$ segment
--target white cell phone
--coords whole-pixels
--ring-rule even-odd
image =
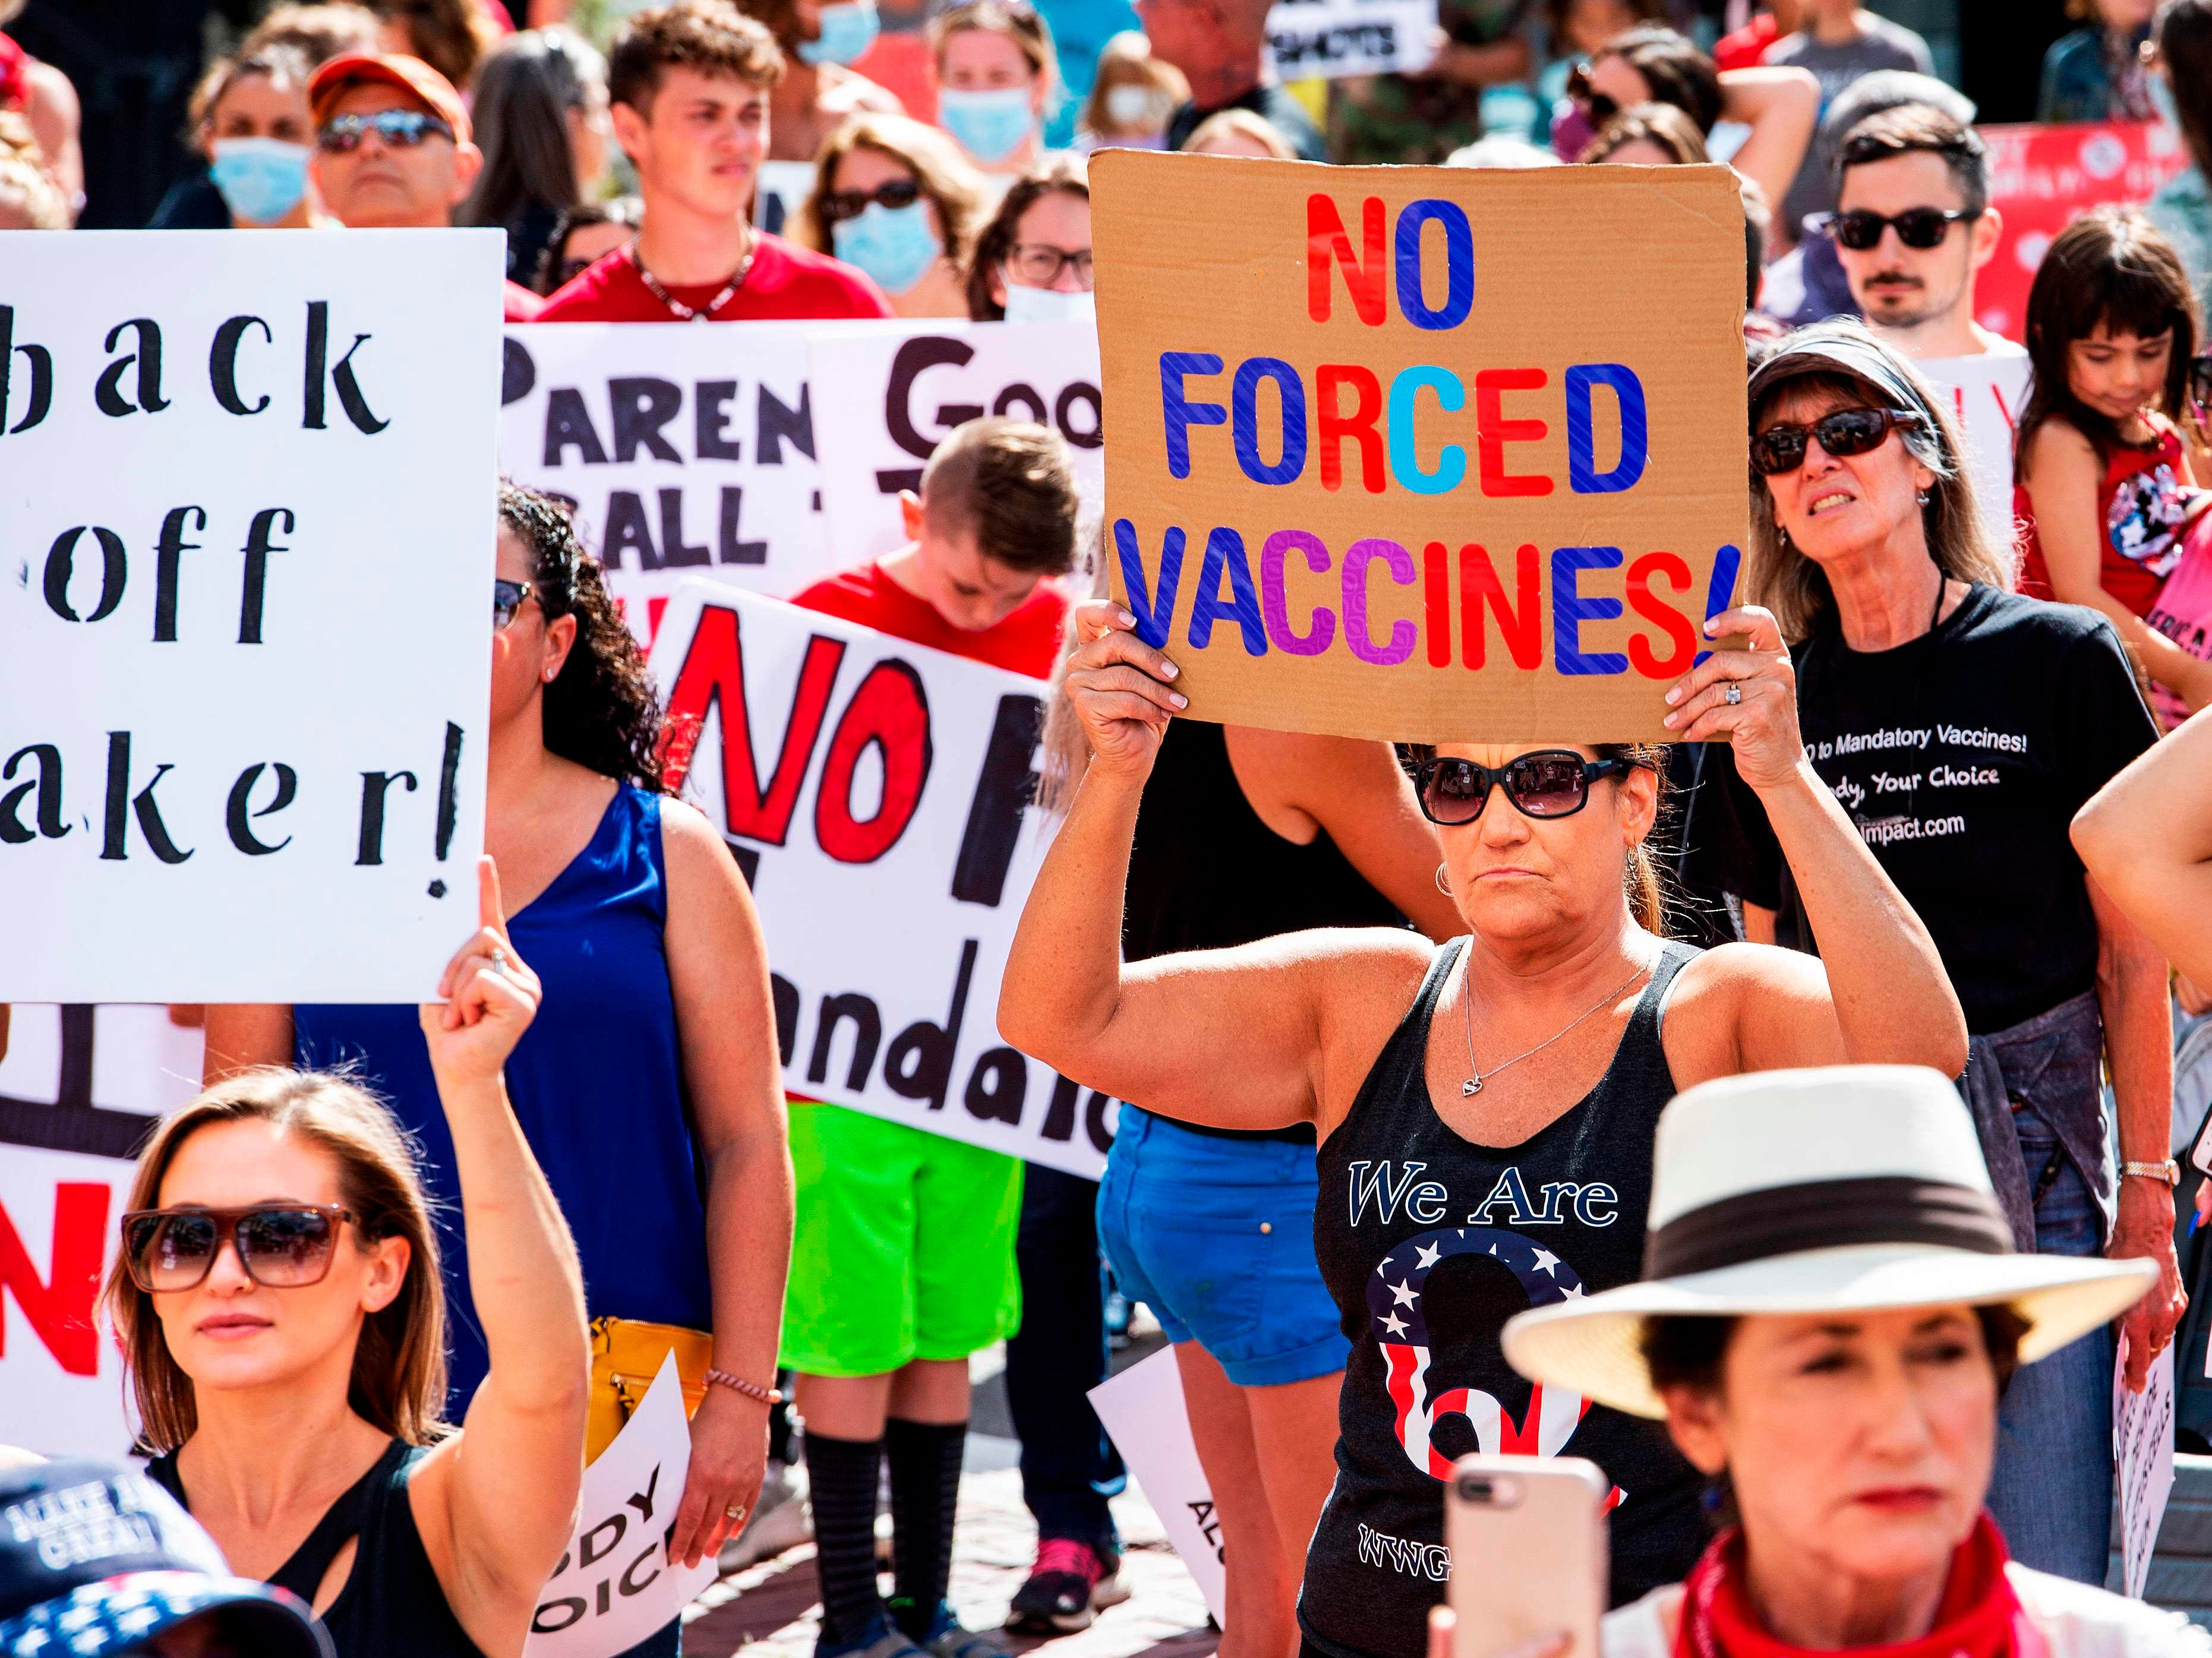
[[[2193,1168],[2212,1177],[2212,1109],[2208,1109],[2206,1116],[2200,1124],[2186,1160]]]
[[[1456,1461],[1447,1491],[1446,1540],[1452,1560],[1449,1600],[1456,1615],[1454,1658],[1499,1658],[1538,1637],[1565,1630],[1573,1641],[1565,1658],[1599,1658],[1598,1626],[1607,1601],[1608,1553],[1604,1506],[1611,1481],[1588,1459],[1469,1455]]]

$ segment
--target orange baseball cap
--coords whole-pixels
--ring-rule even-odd
[[[422,60],[406,54],[350,54],[331,58],[314,71],[307,88],[313,118],[319,126],[327,118],[331,106],[349,88],[359,84],[383,82],[406,92],[453,128],[456,143],[471,141],[471,123],[465,106],[452,83],[441,73]]]

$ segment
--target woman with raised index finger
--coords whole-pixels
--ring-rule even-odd
[[[1081,641],[1065,680],[1092,756],[1026,907],[1005,978],[999,1019],[1005,1038],[1071,1076],[1159,1114],[1217,1127],[1260,1130],[1310,1121],[1319,1139],[1316,1253],[1352,1347],[1340,1405],[1336,1484],[1308,1554],[1299,1618],[1306,1649],[1322,1658],[1419,1658],[1440,1582],[1396,1569],[1442,1542],[1441,1479],[1453,1456],[1480,1447],[1590,1456],[1613,1478],[1613,1595],[1630,1599],[1686,1570],[1701,1541],[1694,1473],[1649,1424],[1521,1382],[1503,1360],[1498,1332],[1510,1314],[1633,1280],[1639,1271],[1657,1113],[1680,1087],[1745,1070],[1879,1059],[1960,1069],[1966,1029],[1930,939],[1802,756],[1790,664],[1771,614],[1742,609],[1713,619],[1712,634],[1749,634],[1750,649],[1718,652],[1674,692],[1686,738],[1732,741],[1836,950],[1828,967],[1772,949],[1734,944],[1701,954],[1663,938],[1656,887],[1643,850],[1659,808],[1662,754],[1648,745],[1483,743],[1419,751],[1416,790],[1444,850],[1436,879],[1453,895],[1469,934],[1439,947],[1400,930],[1326,930],[1122,965],[1121,897],[1139,801],[1168,721],[1184,706],[1172,662],[1137,639],[1128,611],[1102,599],[1076,611]]]

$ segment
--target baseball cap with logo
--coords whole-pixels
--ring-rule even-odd
[[[404,90],[452,128],[456,143],[470,143],[472,132],[466,106],[450,81],[430,64],[409,54],[351,54],[332,58],[318,68],[309,81],[307,91],[313,120],[319,126],[328,118],[332,106],[344,92],[355,85],[384,83]]]
[[[332,1658],[328,1640],[300,1600],[274,1586],[234,1576],[213,1540],[167,1493],[137,1472],[88,1461],[52,1461],[0,1468],[0,1658],[73,1658],[131,1653],[188,1619],[205,1619],[230,1639],[230,1649],[264,1658]]]

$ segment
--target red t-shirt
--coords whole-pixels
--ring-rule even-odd
[[[1766,53],[1780,36],[1778,21],[1771,12],[1762,12],[1742,28],[1719,38],[1713,50],[1713,61],[1722,72],[1765,64]]]
[[[876,319],[893,316],[889,302],[871,278],[848,265],[764,232],[759,234],[754,261],[738,292],[709,315],[712,321]],[[535,319],[541,322],[671,322],[679,319],[646,287],[627,248],[617,248],[588,267],[549,297]],[[668,287],[667,291],[678,303],[702,310],[721,291],[722,282]]]
[[[1042,580],[1027,601],[1002,621],[988,629],[975,632],[949,624],[928,602],[906,591],[876,561],[834,574],[801,591],[790,601],[800,607],[841,617],[898,638],[1041,679],[1049,678],[1057,663],[1069,598],[1057,580]]]
[[[503,292],[503,320],[509,323],[530,322],[538,319],[545,302],[541,296],[510,280],[505,280]]]

